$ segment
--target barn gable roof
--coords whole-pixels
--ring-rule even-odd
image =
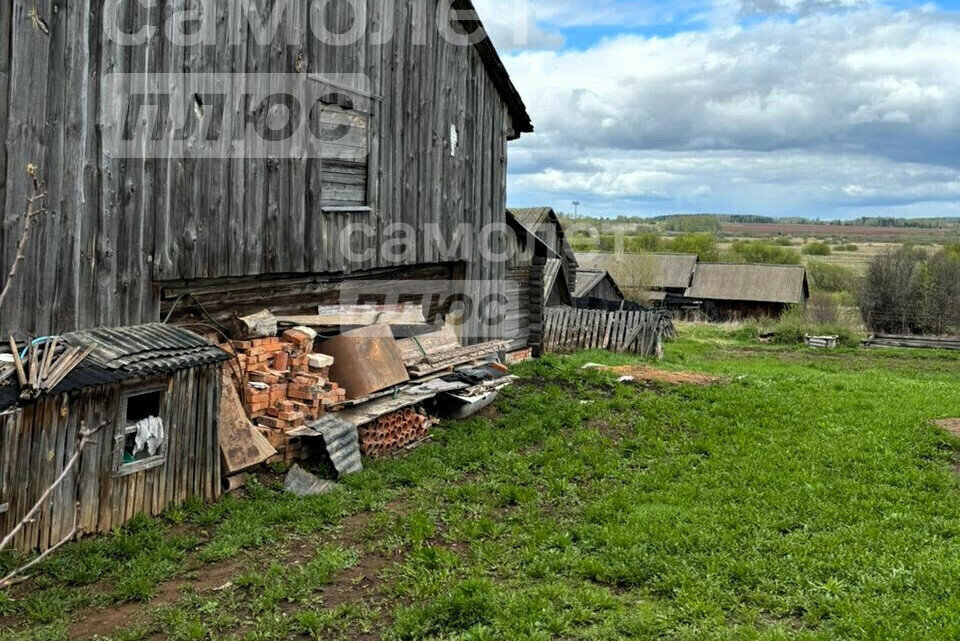
[[[648,254],[647,258],[650,262],[650,286],[654,288],[686,288],[690,286],[692,278],[697,267],[699,257],[695,254],[655,253]]]
[[[542,275],[542,284],[543,288],[542,295],[543,304],[547,305],[551,299],[555,298],[559,300],[564,304],[572,304],[572,297],[566,275],[563,269],[563,261],[559,258],[548,258],[545,263]],[[555,289],[557,292],[557,297],[552,296]]]
[[[625,254],[623,259],[643,261],[643,278],[649,289],[685,289],[690,286],[690,281],[697,266],[697,254],[649,254]],[[578,262],[589,269],[607,269],[611,261],[616,260],[616,255],[597,252],[577,254]]]
[[[698,256],[694,254],[664,253],[644,253],[642,254],[625,254],[623,259],[641,261],[643,265],[643,280],[647,283],[646,287],[651,290],[666,289],[685,289],[690,286],[692,277],[698,262]],[[607,269],[611,262],[617,259],[616,255],[605,253],[592,252],[576,254],[579,264],[591,269]]]
[[[709,263],[699,263],[694,273],[692,283],[685,293],[686,298],[710,300],[727,300],[795,304],[801,303],[810,296],[805,267],[790,265]]]
[[[477,20],[460,20],[467,33],[479,32],[483,37],[474,45],[492,81],[506,104],[511,117],[516,138],[523,133],[529,133],[534,131],[531,118],[523,100],[511,79],[498,53],[481,21],[477,16]],[[472,13],[471,15],[478,16],[475,8],[472,0],[457,0],[464,6],[458,7]]]
[[[574,294],[575,299],[584,297],[599,284],[606,279],[614,289],[621,297],[625,297],[613,277],[606,270],[582,269],[577,270],[576,286]]]
[[[566,238],[561,224],[557,215],[551,207],[536,207],[534,208],[508,208],[508,214],[530,233],[535,235],[549,246],[554,246],[554,241],[559,241],[561,257],[574,266],[578,265],[576,256]]]

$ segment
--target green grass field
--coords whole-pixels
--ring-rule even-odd
[[[738,340],[735,330],[686,326],[681,341],[668,346],[663,368],[716,374],[724,380],[712,386],[642,387],[618,383],[612,374],[580,370],[586,361],[622,364],[632,359],[600,353],[548,358],[521,367],[522,382],[504,393],[494,414],[438,427],[434,441],[402,459],[374,463],[332,495],[302,500],[285,497],[268,483],[213,506],[188,505],[159,520],[139,520],[124,531],[67,548],[30,581],[0,599],[4,639],[75,639],[98,634],[111,639],[654,639],[955,639],[960,637],[960,486],[956,470],[960,442],[930,424],[935,418],[960,417],[960,353],[842,350],[829,353],[761,346]]]

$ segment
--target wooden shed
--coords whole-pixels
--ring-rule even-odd
[[[809,295],[809,287],[805,267],[791,265],[711,263],[698,263],[691,285],[684,294],[686,299],[700,304],[703,311],[710,320],[726,321],[744,318],[777,317],[792,305],[805,305]]]
[[[567,239],[559,218],[555,211],[549,207],[537,207],[533,208],[511,208],[509,212],[513,219],[529,233],[535,236],[552,251],[550,258],[559,261],[559,267],[563,274],[566,286],[571,294],[576,289],[576,275],[579,265],[575,254]]]
[[[63,472],[64,480],[12,543],[18,551],[45,550],[67,538],[114,529],[140,513],[154,515],[193,496],[212,501],[219,496],[221,479],[218,434],[218,408],[221,386],[221,363],[230,356],[196,334],[172,325],[152,324],[142,326],[77,332],[59,337],[61,349],[71,345],[92,350],[82,363],[49,393],[24,401],[17,382],[0,387],[0,535],[11,531]]]
[[[335,300],[342,281],[362,279],[437,280],[476,300],[496,293],[507,269],[501,261],[485,260],[479,251],[486,226],[504,224],[508,142],[533,129],[529,115],[481,23],[471,16],[470,0],[455,0],[452,14],[437,13],[448,3],[367,0],[365,12],[354,12],[355,1],[303,2],[209,0],[196,10],[203,22],[193,44],[174,43],[166,36],[182,8],[173,3],[12,0],[0,4],[0,142],[0,271],[6,273],[15,257],[31,183],[24,170],[30,163],[38,168],[51,212],[37,219],[20,272],[3,311],[0,331],[24,338],[102,326],[132,325],[195,315],[220,319],[270,308],[280,313],[313,313],[317,304]],[[259,130],[271,129],[272,108],[248,110],[229,101],[221,114],[220,103],[182,88],[193,74],[219,78],[217,87],[269,95],[271,79],[281,73],[302,79],[303,91],[320,93],[335,123],[349,123],[351,135],[338,144],[312,148],[295,137],[282,153],[244,155],[238,146],[218,147],[221,137],[209,139],[222,122],[243,122]],[[157,153],[111,154],[109,142],[139,122],[125,95],[124,77],[131,83],[151,79],[143,99],[170,100],[198,117],[198,128],[180,153],[160,145]],[[106,26],[116,25],[124,34],[152,33],[142,42],[123,44],[108,36]],[[469,340],[493,338],[477,319],[470,319]],[[278,28],[266,42],[251,23],[269,24],[276,15]],[[319,19],[326,33],[360,35],[324,43],[317,35]],[[321,115],[320,129],[331,129]]]
[[[625,296],[613,277],[605,270],[577,269],[576,289],[573,295],[575,299],[595,299],[614,302],[620,302],[625,300]]]
[[[504,289],[504,298],[507,304],[506,326],[509,331],[505,336],[511,341],[510,348],[515,350],[530,346],[535,354],[539,356],[545,310],[550,307],[573,304],[572,292],[567,279],[567,261],[555,251],[556,244],[550,241],[553,237],[542,229],[539,235],[532,228],[522,224],[512,211],[507,211],[507,224],[512,233],[508,236],[506,252],[508,259]]]

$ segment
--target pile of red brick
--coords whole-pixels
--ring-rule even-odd
[[[506,354],[505,363],[508,365],[516,364],[528,361],[533,359],[533,353],[531,348],[526,348]]]
[[[329,369],[333,362],[332,357],[313,353],[315,333],[305,327],[286,330],[280,337],[230,341],[246,374],[243,396],[244,408],[250,418],[278,451],[289,461],[293,458],[286,431],[302,426],[308,421],[320,418],[331,406],[345,400],[347,392],[329,379]]]
[[[412,408],[407,408],[380,417],[375,421],[359,428],[360,448],[363,455],[374,457],[381,456],[423,439],[428,435],[430,426],[430,419]]]

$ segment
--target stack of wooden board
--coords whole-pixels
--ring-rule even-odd
[[[10,362],[0,363],[0,383],[5,383],[15,372],[19,383],[21,398],[31,399],[50,392],[61,382],[93,351],[92,347],[84,348],[76,346],[63,345],[63,349],[58,349],[59,337],[39,343],[31,341],[26,349],[26,359],[21,359],[18,345],[11,335],[9,339],[10,351]]]
[[[459,338],[452,327],[444,326],[441,330],[428,334],[402,339],[397,342],[404,363],[411,378],[419,378],[439,372],[451,370],[456,367],[479,361],[506,349],[507,343],[503,341],[490,341],[470,346],[462,346]]]
[[[330,305],[320,306],[316,315],[280,316],[275,319],[282,326],[305,326],[313,328],[350,328],[374,325],[422,325],[426,323],[421,305],[407,304],[408,305]]]
[[[940,336],[887,335],[877,334],[862,342],[865,347],[894,347],[928,349],[960,350],[960,337]]]

